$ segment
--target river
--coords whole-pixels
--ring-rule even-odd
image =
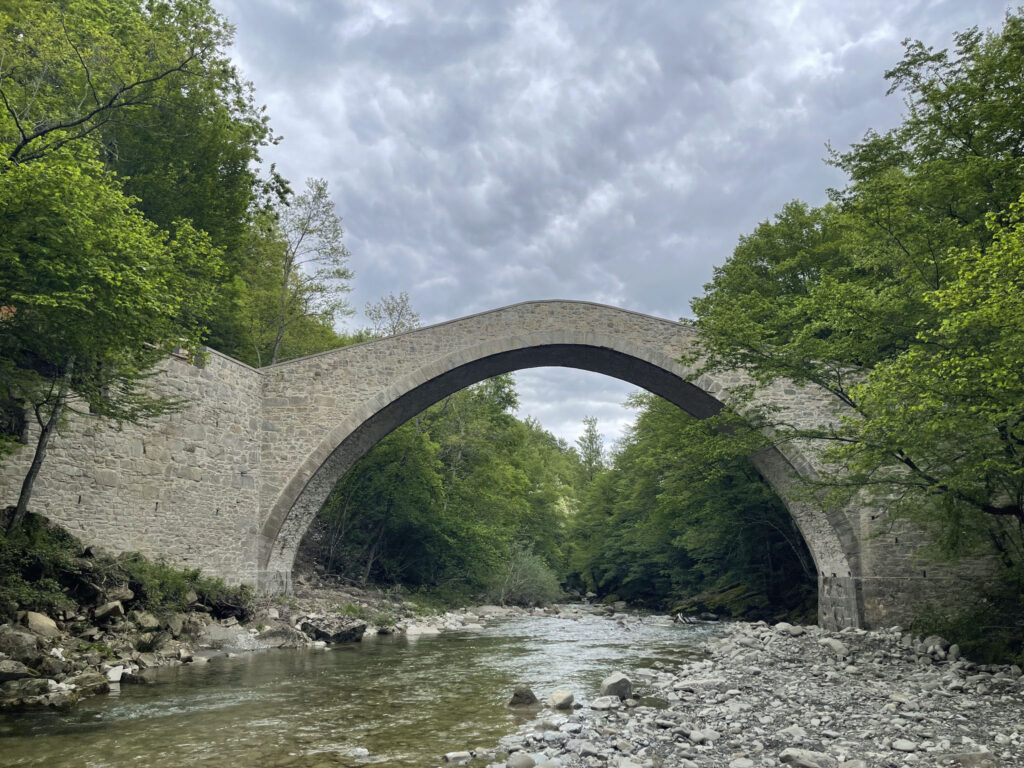
[[[625,627],[607,618],[586,614],[577,620],[544,616],[522,616],[490,624],[485,630],[419,637],[383,636],[331,650],[284,650],[213,659],[208,665],[162,668],[154,685],[126,685],[108,695],[89,699],[70,713],[36,713],[0,718],[0,761],[1,765],[92,768],[212,766],[250,766],[319,768],[362,765],[413,766],[436,765],[447,751],[494,746],[501,736],[515,730],[528,716],[504,707],[515,682],[528,682],[541,699],[556,687],[573,690],[578,700],[596,696],[600,679],[612,671],[662,663],[673,667],[699,654],[706,634],[714,629],[630,620]]]

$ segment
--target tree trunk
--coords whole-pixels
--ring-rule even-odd
[[[13,514],[9,520],[6,532],[8,536],[21,528],[28,513],[28,508],[34,485],[46,456],[49,444],[58,427],[65,405],[75,360],[72,357],[69,361],[58,390],[54,404],[47,419],[41,419],[37,408],[37,419],[40,423],[41,429],[32,462],[22,484],[18,501]]]

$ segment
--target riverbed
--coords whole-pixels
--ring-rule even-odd
[[[476,747],[491,747],[533,715],[504,707],[516,682],[527,682],[541,698],[556,688],[568,688],[582,701],[597,695],[601,678],[615,670],[659,666],[671,669],[700,656],[707,636],[717,631],[714,625],[686,626],[655,619],[619,621],[586,613],[577,618],[528,615],[497,621],[480,630],[421,636],[380,636],[330,650],[283,650],[216,658],[206,665],[162,668],[151,685],[123,685],[109,695],[90,699],[69,713],[36,713],[0,718],[0,753],[3,765],[90,768],[212,766],[312,767],[373,765],[402,766],[438,765],[444,753]]]

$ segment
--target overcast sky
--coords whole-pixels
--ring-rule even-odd
[[[742,236],[794,198],[821,203],[829,186],[842,186],[843,177],[823,163],[826,142],[842,150],[872,128],[884,130],[897,123],[903,108],[899,95],[887,97],[883,72],[901,58],[901,41],[910,36],[939,48],[950,45],[952,32],[974,26],[998,28],[1010,3],[999,0],[839,0],[764,2],[721,0],[502,2],[495,0],[213,0],[238,29],[234,55],[284,141],[265,154],[298,189],[306,177],[326,177],[344,224],[353,271],[353,307],[405,290],[426,324],[526,300],[556,298],[591,300],[673,319],[689,314],[689,303]],[[517,374],[522,408],[559,436],[574,440],[585,415],[596,415],[609,442],[633,416],[619,406],[631,388],[607,377],[562,369],[538,369]],[[348,327],[365,324],[358,314]]]

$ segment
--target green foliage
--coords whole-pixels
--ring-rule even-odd
[[[317,527],[317,555],[328,569],[355,579],[447,591],[464,601],[469,593],[485,591],[506,564],[517,540],[530,543],[534,553],[556,571],[561,568],[565,513],[572,505],[572,483],[578,471],[574,453],[534,423],[519,421],[510,414],[518,403],[510,376],[501,376],[459,392],[424,412],[389,435],[370,451],[336,487],[322,510]]]
[[[114,559],[106,556],[82,557],[83,545],[75,537],[40,516],[30,514],[22,527],[7,537],[0,537],[0,612],[13,603],[21,608],[53,614],[65,609],[74,609],[79,601],[87,604],[101,598],[104,587],[115,584],[128,585],[136,595],[126,606],[160,614],[186,610],[194,601],[206,606],[219,618],[233,615],[244,620],[251,612],[252,589],[245,587],[228,587],[221,580],[203,576],[198,570],[177,568],[162,562],[153,562],[134,552]]]
[[[906,42],[903,60],[886,74],[893,92],[902,92],[909,110],[899,126],[883,134],[872,132],[845,153],[833,152],[831,162],[848,174],[849,182],[821,209],[794,202],[745,237],[694,305],[707,368],[745,367],[760,383],[780,377],[822,385],[857,413],[836,429],[795,434],[779,424],[779,434],[827,440],[828,457],[851,473],[822,478],[836,500],[858,491],[873,493],[892,510],[935,525],[938,547],[946,553],[964,552],[983,540],[994,544],[1008,564],[1021,562],[1024,552],[1024,456],[1022,452],[1020,199],[1024,189],[1024,106],[1016,95],[1024,85],[1024,11],[1009,12],[1001,31],[986,33],[973,29],[956,35],[954,51],[935,51],[918,42]]]
[[[525,607],[540,606],[556,601],[563,596],[558,576],[544,558],[533,552],[532,546],[518,542],[513,542],[487,588],[487,600],[502,605],[512,604]]]
[[[180,568],[159,560],[152,561],[137,553],[128,553],[117,558],[118,569],[126,576],[129,585],[136,595],[135,599],[140,607],[158,614],[185,611],[194,601],[212,608],[219,619],[233,615],[240,619],[248,618],[251,612],[252,590],[247,586],[229,587],[220,579],[206,577],[197,569]]]
[[[924,636],[936,634],[960,645],[963,655],[975,662],[1024,665],[1024,580],[1019,566],[1003,572],[999,581],[983,595],[966,605],[961,604],[952,609],[948,604],[923,606],[917,613],[911,629],[914,633]]]
[[[598,474],[582,496],[580,510],[572,520],[570,568],[581,588],[662,609],[677,605],[685,599],[739,587],[745,598],[732,603],[735,614],[779,616],[790,610],[800,610],[813,593],[814,567],[792,519],[746,458],[765,444],[761,432],[728,413],[698,422],[673,405],[652,395],[640,394],[630,400],[640,413],[614,457],[610,468]]]
[[[66,593],[63,584],[69,575],[76,576],[81,572],[82,566],[76,559],[81,550],[79,543],[64,531],[49,524],[42,517],[30,516],[15,536],[0,537],[0,613],[5,613],[13,603],[24,609],[52,613],[73,607],[74,603]]]

